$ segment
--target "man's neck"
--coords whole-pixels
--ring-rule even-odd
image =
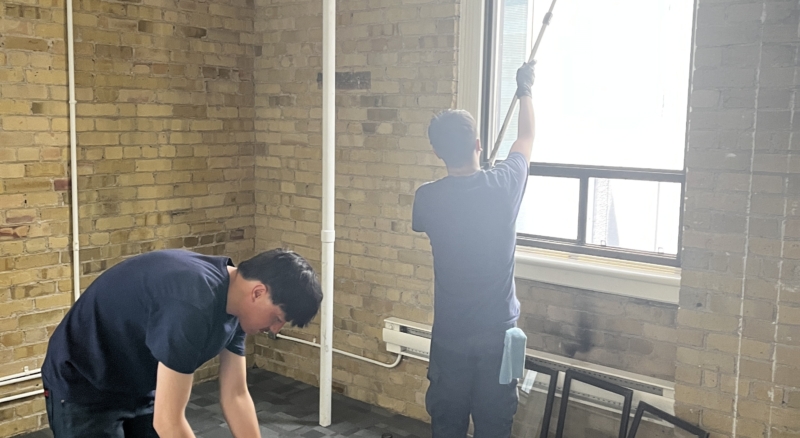
[[[236,310],[236,305],[235,301],[237,297],[235,289],[236,287],[236,283],[235,281],[238,276],[238,268],[231,266],[226,266],[229,274],[229,285],[227,293],[226,309],[226,313],[233,315]]]
[[[454,168],[456,167],[447,167],[447,171],[449,176],[469,176],[474,174],[481,170],[477,163],[471,163],[465,166]]]

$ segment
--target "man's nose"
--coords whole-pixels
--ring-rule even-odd
[[[269,328],[269,329],[271,333],[277,334],[285,324],[285,322],[279,322],[274,324]]]

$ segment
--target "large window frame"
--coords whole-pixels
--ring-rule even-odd
[[[658,265],[679,267],[681,262],[681,249],[686,175],[684,166],[682,170],[674,170],[597,166],[585,166],[565,164],[532,162],[530,165],[529,176],[538,176],[574,179],[579,180],[578,211],[578,227],[576,239],[566,239],[532,234],[518,233],[517,242],[518,246],[538,248]],[[589,243],[586,238],[587,223],[589,215],[589,178],[620,180],[676,183],[680,185],[680,199],[676,255],[634,250]],[[498,125],[492,106],[496,101],[494,88],[497,61],[494,50],[488,49],[495,47],[500,0],[485,0],[482,13],[483,21],[480,79],[480,98],[479,117],[481,129],[481,143],[485,145],[482,160],[486,164],[496,139],[492,133],[497,132]],[[684,140],[684,158],[688,137],[688,106],[687,109],[687,125]],[[686,85],[686,94],[690,93],[691,76]],[[691,53],[690,72],[693,67],[693,53]]]

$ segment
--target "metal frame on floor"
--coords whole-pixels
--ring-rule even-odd
[[[686,431],[700,438],[708,438],[710,433],[701,429],[662,410],[644,402],[639,402],[634,419],[627,438],[635,438],[644,412],[647,412],[657,417],[662,420]]]
[[[564,430],[566,414],[570,395],[570,388],[572,380],[576,380],[622,396],[624,400],[621,414],[621,418],[618,438],[626,438],[627,427],[629,419],[633,395],[633,390],[597,378],[571,369],[566,371],[562,392],[561,402],[558,420],[558,424],[555,438],[562,438]]]
[[[548,438],[548,436],[553,407],[555,402],[555,396],[557,387],[559,372],[550,368],[537,364],[532,357],[526,355],[525,365],[525,369],[539,373],[548,375],[550,377],[542,423],[541,422],[540,438]]]

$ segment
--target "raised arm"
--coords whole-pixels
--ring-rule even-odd
[[[509,152],[510,153],[518,152],[523,154],[528,162],[530,162],[533,142],[535,134],[535,126],[534,113],[532,103],[532,87],[534,80],[534,68],[535,60],[522,65],[517,71],[516,77],[517,83],[517,89],[516,94],[519,99],[520,108],[519,109],[518,134],[517,140],[513,144]]]

